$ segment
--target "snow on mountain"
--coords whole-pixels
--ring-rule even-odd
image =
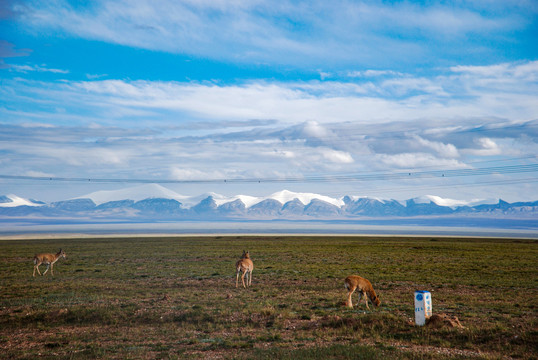
[[[379,216],[388,215],[400,215],[405,214],[406,210],[405,204],[403,204],[395,200],[383,200],[378,198],[364,197],[356,197],[345,196],[343,199],[346,205],[342,209],[346,212],[357,215]]]
[[[268,197],[267,198],[276,200],[283,204],[284,204],[297,198],[303,205],[308,205],[313,199],[317,199],[328,203],[338,207],[342,207],[344,205],[344,201],[341,199],[337,199],[322,195],[311,193],[297,193],[286,190],[284,190],[273,194]]]
[[[483,204],[494,204],[499,201],[496,199],[474,199],[469,201],[467,200],[459,200],[444,198],[438,196],[430,195],[426,195],[418,197],[412,199],[415,204],[428,204],[432,202],[437,205],[446,207],[455,208],[462,206],[473,206]]]
[[[264,200],[264,198],[257,197],[245,195],[238,195],[230,197],[227,197],[223,195],[212,193],[211,194],[211,195],[215,201],[218,207],[224,204],[234,202],[234,201],[239,200],[244,204],[246,208],[248,208]]]
[[[311,201],[315,199],[323,201],[335,206],[340,207],[344,205],[343,199],[337,199],[322,195],[311,193],[298,193],[284,190],[265,197],[257,197],[245,195],[228,196],[212,193],[207,194],[206,197],[210,195],[218,206],[239,200],[244,204],[247,209],[266,200],[275,200],[282,204],[282,205],[297,198],[303,205],[308,205]]]
[[[12,194],[8,194],[10,195],[0,196],[0,207],[8,207],[29,206],[33,206],[35,207],[44,205],[44,203],[22,198]]]
[[[394,200],[390,200],[377,197],[365,196],[360,196],[348,195],[348,198],[355,202],[362,199],[370,200],[374,200],[380,202],[380,203],[384,203],[389,202]]]
[[[91,199],[97,206],[109,202],[114,201],[129,200],[138,201],[153,198],[158,198],[173,199],[182,202],[190,197],[181,195],[158,184],[146,184],[138,186],[115,190],[104,190],[77,197],[74,199]]]

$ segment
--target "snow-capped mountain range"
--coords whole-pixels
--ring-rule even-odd
[[[82,216],[95,218],[126,219],[130,218],[157,219],[227,219],[262,220],[283,219],[287,220],[315,218],[322,219],[355,219],[361,217],[381,217],[394,216],[399,217],[443,215],[515,216],[529,219],[538,218],[538,201],[514,203],[510,204],[499,199],[476,200],[468,201],[448,199],[429,195],[403,201],[359,196],[345,196],[339,199],[312,193],[298,193],[285,190],[263,197],[258,197],[245,195],[225,196],[213,193],[208,193],[197,196],[184,196],[157,184],[146,184],[113,191],[99,191],[71,199],[48,203],[32,200],[24,199],[15,195],[0,195],[0,216]]]
[[[100,191],[77,197],[77,199],[91,199],[97,206],[107,202],[123,200],[127,199],[137,201],[152,198],[174,199],[181,203],[187,207],[192,207],[208,197],[212,197],[218,206],[239,200],[244,204],[247,209],[265,200],[272,199],[284,204],[295,199],[297,199],[306,205],[314,199],[318,199],[339,207],[344,205],[342,199],[337,199],[313,193],[297,193],[284,190],[265,197],[257,197],[245,195],[239,195],[228,197],[218,194],[212,192],[192,197],[181,195],[158,184],[149,184],[113,191]]]

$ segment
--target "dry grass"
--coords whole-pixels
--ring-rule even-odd
[[[47,358],[216,358],[374,359],[381,358],[408,359],[482,358],[489,359],[513,358],[533,359],[538,352],[536,305],[538,297],[537,243],[533,241],[478,239],[327,237],[235,237],[36,240],[0,241],[2,275],[0,299],[0,357],[15,359],[42,357]],[[348,274],[358,274],[371,280],[382,302],[381,307],[367,311],[364,306],[352,309],[343,307],[346,295],[342,281]],[[413,292],[417,289],[431,290],[434,312],[458,318],[463,327],[417,327],[413,325]],[[32,257],[36,252],[53,251],[60,247],[66,250],[68,258],[55,264],[55,277],[32,277]],[[235,289],[234,264],[244,249],[250,250],[255,265],[251,289]]]

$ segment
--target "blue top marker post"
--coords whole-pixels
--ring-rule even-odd
[[[414,301],[415,305],[415,321],[416,325],[421,326],[425,325],[426,321],[432,314],[432,303],[431,292],[422,290],[417,290],[414,295],[415,299]]]

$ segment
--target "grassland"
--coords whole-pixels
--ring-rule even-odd
[[[0,241],[0,287],[0,358],[19,359],[29,358],[82,359],[106,358],[119,359],[231,358],[240,359],[431,359],[466,358],[501,359],[505,358],[536,359],[538,352],[537,308],[538,294],[538,243],[531,240],[368,237],[311,237],[232,236],[218,237],[56,239]],[[432,291],[434,312],[458,318],[463,327],[414,327],[413,292],[417,289]],[[370,280],[382,301],[381,306],[367,311],[363,305],[350,309],[343,307],[346,295],[342,281],[348,274],[358,274]],[[55,252],[61,246],[69,256],[55,264],[55,276],[32,277],[32,256],[39,252]],[[244,249],[249,250],[254,262],[253,287],[235,289],[234,264]]]

